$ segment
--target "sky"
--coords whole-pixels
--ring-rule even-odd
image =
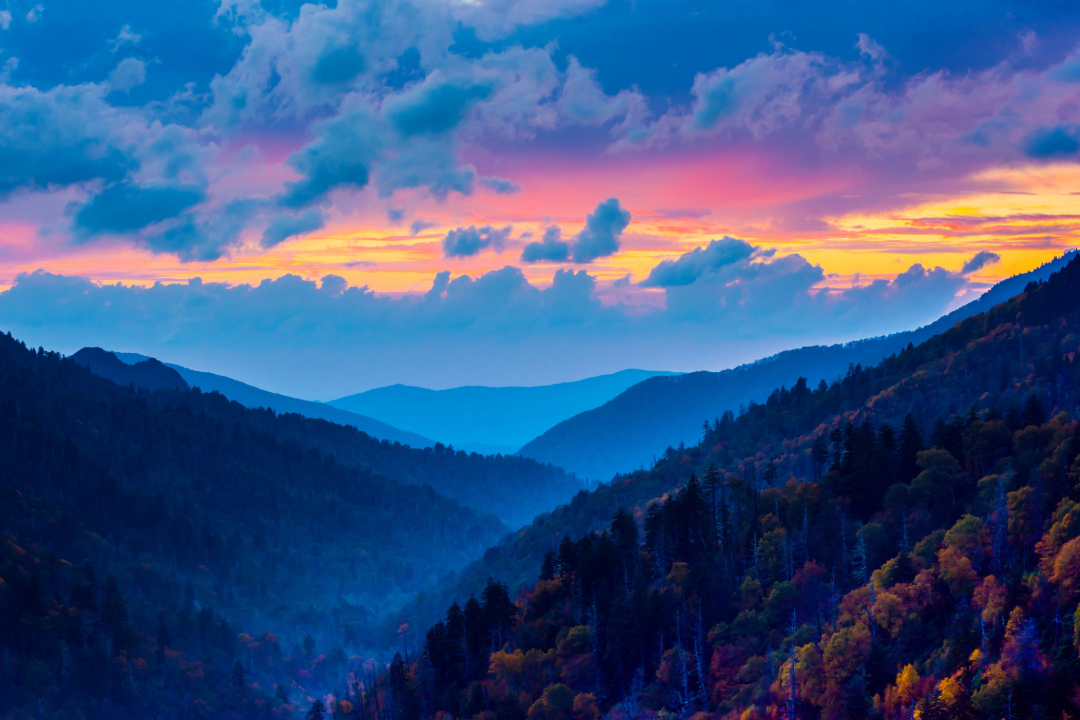
[[[317,5],[282,0],[173,3],[8,0],[0,15],[0,326],[30,343],[70,353],[86,345],[143,353],[296,396],[324,400],[396,382],[433,387],[558,383],[622,369],[717,370],[805,344],[843,342],[917,327],[972,299],[999,279],[1034,268],[1080,243],[1080,7],[1065,2],[712,2],[685,0],[349,0]]]

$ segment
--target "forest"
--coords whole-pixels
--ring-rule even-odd
[[[419,451],[366,440],[351,446],[356,430],[241,407],[214,394],[175,391],[139,392],[97,378],[61,356],[0,337],[0,420],[3,424],[0,569],[0,718],[199,717],[379,720],[584,720],[774,718],[987,718],[1080,716],[1080,426],[1080,262],[1075,262],[1016,297],[873,366],[852,365],[836,382],[778,388],[768,399],[703,422],[699,444],[668,449],[652,468],[614,477],[508,535],[495,517],[462,506],[430,485],[402,484],[382,474],[422,452],[432,460],[408,466],[412,482],[463,456],[446,448]],[[434,586],[424,581],[483,553],[481,558]],[[375,607],[405,605],[377,620]],[[381,466],[362,460],[382,446]]]
[[[52,352],[29,349],[8,335],[0,335],[0,660],[0,715],[75,717],[215,716],[227,705],[251,709],[260,688],[271,705],[329,690],[352,656],[376,644],[375,628],[381,613],[482,552],[509,529],[493,515],[468,507],[436,490],[459,496],[486,495],[495,504],[520,490],[523,508],[547,491],[553,503],[579,486],[559,470],[520,458],[470,456],[445,447],[415,449],[376,440],[350,427],[242,407],[215,393],[169,389],[152,392],[119,386]],[[251,695],[232,697],[242,684]]]
[[[453,603],[427,633],[423,652],[400,674],[369,690],[402,717],[448,717],[493,720],[581,720],[639,718],[951,718],[1078,717],[1080,711],[1080,424],[1075,420],[1080,373],[1080,262],[1009,301],[870,367],[853,366],[836,383],[777,389],[767,401],[704,423],[700,445],[672,449],[650,470],[623,476],[557,510],[470,569],[473,576],[520,562],[537,573],[517,591],[513,611],[501,601],[517,584],[491,580],[465,604]],[[573,533],[576,522],[595,526]]]

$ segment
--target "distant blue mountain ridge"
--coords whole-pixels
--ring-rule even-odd
[[[806,377],[812,387],[822,380],[833,381],[852,364],[874,364],[911,343],[917,344],[1024,291],[1028,283],[1047,279],[1052,273],[1064,267],[1078,251],[1074,250],[1034,270],[1001,281],[977,299],[924,327],[910,331],[831,346],[812,346],[786,351],[758,361],[720,372],[696,372],[667,377],[654,377],[633,386],[606,403],[559,423],[525,445],[518,454],[561,467],[591,481],[609,481],[615,474],[649,466],[669,448],[699,442],[703,422],[753,401],[764,402],[772,391],[782,386],[792,387],[799,377]]]
[[[558,423],[582,412],[602,405],[637,383],[652,377],[674,373],[630,369],[572,382],[530,387],[499,387],[469,386],[443,390],[433,390],[399,384],[380,388],[330,401],[328,405],[378,419],[389,424],[438,439],[457,448],[484,454],[516,452],[522,445]]]

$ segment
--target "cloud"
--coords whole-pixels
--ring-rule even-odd
[[[673,287],[689,285],[706,276],[715,273],[725,267],[750,258],[755,251],[755,247],[743,240],[725,236],[722,240],[712,240],[706,248],[696,248],[674,260],[663,260],[651,270],[647,278],[641,284],[646,287]]]
[[[614,254],[619,250],[619,237],[630,222],[631,214],[620,206],[619,201],[615,198],[610,198],[599,203],[594,212],[587,216],[585,228],[579,234],[571,248],[572,257],[575,263],[588,263],[598,258]]]
[[[109,186],[93,196],[75,211],[72,226],[75,233],[80,238],[87,239],[98,235],[132,233],[155,223],[174,218],[205,199],[205,193],[198,187],[149,184],[140,186],[125,182],[121,182]]]
[[[561,240],[561,229],[557,226],[550,226],[545,229],[541,241],[529,243],[524,249],[521,256],[521,261],[526,263],[545,262],[552,262],[559,263],[568,261],[570,257],[570,244]]]
[[[313,129],[317,138],[289,156],[286,162],[303,178],[285,183],[285,191],[278,201],[285,207],[298,208],[321,200],[332,190],[339,187],[364,188],[369,182],[372,162],[379,153],[380,146],[374,120],[364,107],[355,105],[334,118],[315,123]]]
[[[11,14],[9,10],[2,10],[0,13],[0,29],[8,30],[10,26],[12,18]]]
[[[977,272],[986,266],[1000,262],[1001,256],[996,253],[984,250],[979,252],[964,263],[961,271],[961,275],[968,275]]]
[[[462,79],[455,81],[447,80],[437,71],[430,75],[423,82],[403,93],[393,96],[384,103],[383,110],[392,125],[402,136],[409,137],[420,134],[438,134],[454,129],[463,121],[468,110],[480,100],[488,98],[494,90],[489,84]]]
[[[119,181],[141,165],[135,149],[117,129],[125,124],[116,112],[103,100],[104,91],[96,86],[58,87],[43,93],[31,87],[15,88],[0,85],[0,164],[5,170],[0,176],[0,199],[5,199],[14,191],[23,189],[40,191],[82,183],[92,180]]]
[[[1024,143],[1024,151],[1030,158],[1044,159],[1075,155],[1080,149],[1080,129],[1074,125],[1039,129],[1029,134]]]
[[[25,18],[27,23],[35,23],[39,21],[44,10],[43,4],[38,3],[26,14]]]
[[[510,180],[497,177],[481,177],[476,180],[480,186],[485,188],[496,194],[514,194],[520,192],[522,188],[519,184]]]
[[[321,210],[312,208],[298,215],[281,215],[273,219],[265,229],[261,239],[261,245],[265,248],[273,247],[291,237],[321,229],[324,225],[325,217]]]
[[[133,46],[139,44],[142,39],[142,35],[133,31],[130,25],[124,25],[116,37],[109,42],[110,51],[113,53],[117,52],[123,46],[129,44]]]
[[[387,208],[387,217],[390,222],[394,224],[398,223],[405,217],[405,211],[398,208]]]
[[[146,64],[141,60],[134,58],[124,58],[109,75],[109,84],[112,90],[124,92],[143,83],[146,78]]]
[[[216,260],[223,256],[228,248],[238,243],[245,228],[267,205],[266,201],[251,199],[241,199],[198,213],[189,212],[153,231],[140,233],[133,238],[136,243],[154,252],[175,254],[182,262]]]
[[[512,231],[512,225],[497,229],[489,225],[485,225],[479,228],[473,226],[452,230],[446,235],[442,243],[444,254],[446,258],[474,256],[486,248],[491,247],[501,250],[506,240]]]
[[[819,289],[825,272],[798,255],[778,257],[756,251],[728,264],[701,261],[707,246],[686,263],[703,270],[692,283],[663,287],[664,302],[659,307],[603,305],[598,278],[584,271],[558,270],[549,288],[534,286],[517,267],[507,267],[474,277],[435,273],[429,292],[391,297],[332,278],[320,284],[289,275],[252,285],[193,282],[142,287],[101,284],[42,272],[19,275],[11,289],[0,294],[0,324],[31,344],[72,352],[85,345],[125,348],[299,396],[326,398],[396,382],[442,387],[466,384],[517,384],[558,381],[635,366],[689,370],[718,369],[799,345],[850,340],[917,327],[943,314],[967,281],[957,274],[916,264],[893,280],[878,280],[844,289]],[[623,280],[617,290],[621,298],[633,290]]]
[[[436,227],[438,223],[423,220],[418,218],[410,226],[410,235],[415,236],[424,230],[429,228]]]

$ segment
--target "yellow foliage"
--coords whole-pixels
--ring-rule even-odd
[[[956,547],[946,547],[938,552],[939,568],[939,575],[949,586],[953,593],[966,595],[978,580],[978,575],[973,568],[971,560],[965,556]]]
[[[900,699],[905,704],[910,703],[913,697],[920,679],[916,670],[912,664],[907,664],[897,676],[896,684]]]
[[[982,611],[982,618],[984,622],[991,626],[995,625],[1005,609],[1007,600],[1007,591],[1003,584],[998,581],[994,575],[988,575],[975,590],[973,596],[973,605]]]

